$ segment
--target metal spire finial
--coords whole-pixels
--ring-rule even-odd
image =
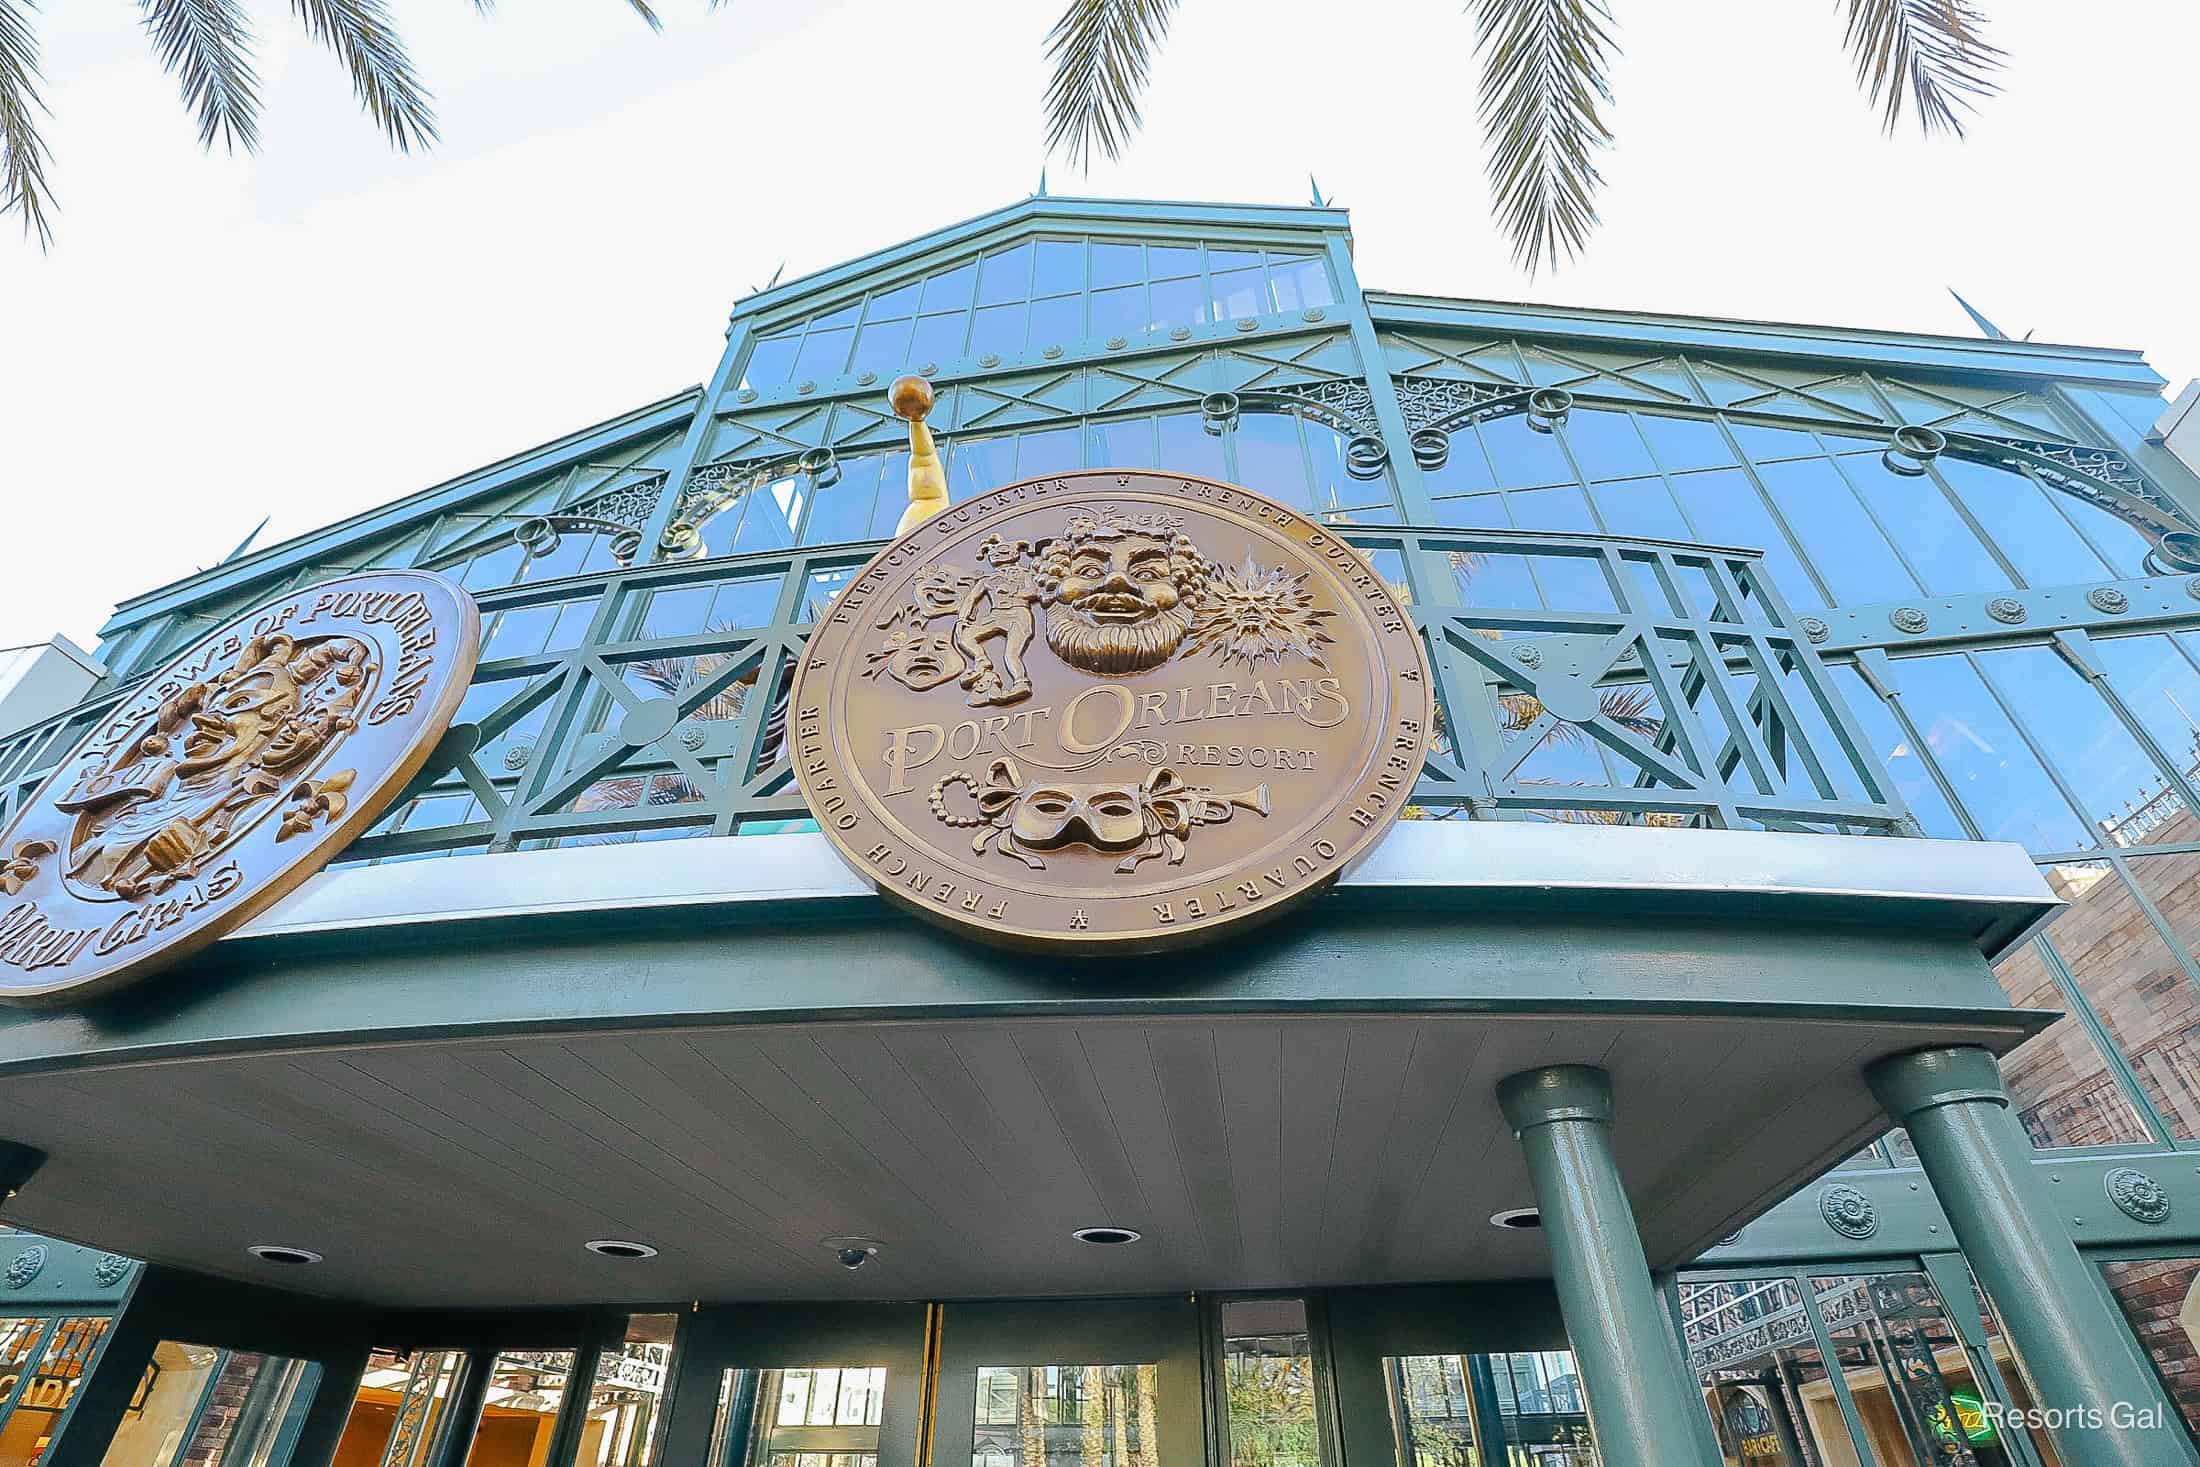
[[[1330,207],[1322,194],[1314,175],[1310,171],[1309,179],[1311,202],[1314,207],[1321,208]]]
[[[1988,338],[1998,340],[2009,340],[2008,336],[1990,320],[1975,308],[1951,287],[1949,293],[1969,317],[1977,328]]]

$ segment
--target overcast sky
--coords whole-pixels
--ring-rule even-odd
[[[617,0],[512,0],[488,20],[460,0],[392,0],[439,107],[445,143],[427,156],[394,156],[353,107],[347,82],[275,0],[258,0],[267,146],[256,158],[207,157],[122,0],[53,0],[41,14],[59,216],[50,254],[0,231],[0,646],[65,632],[88,646],[114,602],[216,561],[266,514],[268,542],[376,505],[705,379],[717,360],[727,308],[785,262],[790,278],[1029,194],[1041,174],[1042,41],[1055,0],[972,0],[940,5],[660,0],[667,30],[654,36]],[[2015,336],[2142,348],[2173,385],[2200,371],[2200,293],[2192,288],[2189,144],[2200,5],[1983,0],[2012,65],[1965,142],[1887,141],[1850,81],[1835,0],[1614,0],[1624,46],[1601,232],[1578,264],[1531,281],[1512,267],[1488,220],[1472,103],[1471,29],[1457,0],[1187,0],[1153,80],[1145,130],[1126,159],[1081,178],[1056,161],[1053,193],[1299,204],[1310,172],[1352,215],[1362,282],[1379,289],[1972,334],[1945,288],[1953,284]]]

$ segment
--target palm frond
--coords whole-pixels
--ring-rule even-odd
[[[1966,0],[1848,0],[1845,43],[1856,63],[1857,81],[1881,113],[1886,131],[1895,130],[1906,103],[1913,106],[1922,132],[1941,130],[1961,136],[1964,113],[1973,109],[1975,100],[1999,90],[1990,74],[2001,66],[2004,53],[1983,38],[1984,15]]]
[[[1474,0],[1477,52],[1482,60],[1480,111],[1489,152],[1487,169],[1500,222],[1521,265],[1530,272],[1578,253],[1598,219],[1593,196],[1603,182],[1592,155],[1612,141],[1599,109],[1612,101],[1606,73],[1613,43],[1606,27],[1611,17],[1601,0]]]
[[[1179,0],[1071,0],[1047,37],[1047,54],[1054,67],[1045,98],[1048,152],[1061,149],[1073,164],[1089,167],[1096,150],[1110,160],[1118,156],[1140,124],[1139,97],[1146,83],[1152,57],[1164,39]]]
[[[627,0],[630,6],[649,26],[654,31],[662,31],[662,22],[647,0]],[[712,0],[714,9],[718,0]]]
[[[258,80],[251,60],[253,40],[246,14],[237,0],[139,0],[144,24],[163,68],[178,80],[185,104],[197,115],[201,147],[211,149],[219,138],[230,151],[257,149]]]
[[[439,139],[430,95],[415,73],[410,58],[391,24],[382,0],[292,0],[292,7],[315,40],[335,51],[351,78],[357,99],[394,146],[403,153],[432,144]]]
[[[0,214],[21,213],[26,236],[34,236],[44,249],[52,240],[48,212],[54,200],[44,172],[50,155],[38,127],[39,115],[47,111],[38,91],[37,41],[28,19],[29,1],[0,0]]]

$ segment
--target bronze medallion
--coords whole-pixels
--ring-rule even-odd
[[[35,1002],[81,997],[114,987],[205,946],[277,902],[373,822],[429,757],[467,688],[479,645],[479,615],[467,593],[443,577],[415,570],[359,574],[288,593],[211,632],[144,682],[89,732],[0,838],[0,1001]]]
[[[1156,472],[1101,470],[1010,485],[942,511],[883,550],[840,594],[811,638],[794,689],[796,772],[811,809],[842,855],[891,899],[987,939],[1028,947],[1087,944],[1153,947],[1211,937],[1223,928],[1272,914],[1321,889],[1382,834],[1411,797],[1431,725],[1431,693],[1420,641],[1398,595],[1334,530],[1240,487]]]

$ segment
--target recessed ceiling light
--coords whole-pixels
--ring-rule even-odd
[[[619,1260],[640,1260],[657,1256],[659,1250],[652,1246],[634,1241],[611,1239],[597,1239],[584,1243],[586,1250],[607,1258]]]
[[[1533,1230],[1542,1228],[1542,1220],[1539,1209],[1531,1206],[1505,1210],[1491,1215],[1490,1222],[1494,1227],[1509,1230]]]
[[[1072,1237],[1083,1243],[1104,1246],[1124,1245],[1140,1241],[1142,1233],[1128,1228],[1112,1226],[1091,1226],[1073,1230]]]
[[[261,1244],[248,1247],[247,1252],[261,1261],[284,1265],[296,1265],[317,1264],[323,1261],[323,1255],[311,1250],[283,1245]]]

